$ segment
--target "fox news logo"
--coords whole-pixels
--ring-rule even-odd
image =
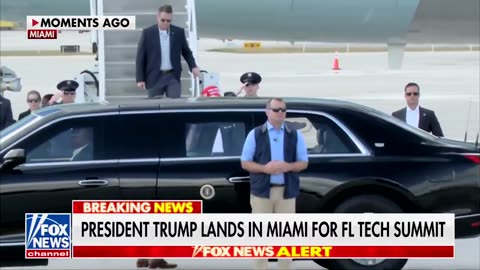
[[[71,215],[67,213],[63,214],[37,214],[27,213],[25,217],[26,226],[25,227],[25,258],[71,258]]]

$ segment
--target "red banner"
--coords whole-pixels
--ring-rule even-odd
[[[73,246],[73,258],[185,258],[454,258],[454,246]]]
[[[188,200],[190,201],[73,201],[72,210],[73,214],[150,214],[197,214],[202,213],[202,201]]]

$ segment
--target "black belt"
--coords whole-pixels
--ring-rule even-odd
[[[173,73],[174,70],[172,69],[168,70],[160,70],[160,73],[163,74]]]
[[[271,183],[270,186],[271,187],[284,187],[284,184],[275,184]]]

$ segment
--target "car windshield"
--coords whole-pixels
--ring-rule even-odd
[[[34,114],[29,114],[29,115],[25,117],[4,129],[0,131],[0,138],[4,138],[9,135],[13,132],[25,126],[30,123],[34,120],[40,117]]]
[[[53,114],[54,113],[60,111],[60,109],[52,107],[46,107],[48,108],[41,109],[32,113],[11,125],[0,131],[0,142],[4,140],[7,137],[26,126],[34,121],[38,120],[47,115]]]

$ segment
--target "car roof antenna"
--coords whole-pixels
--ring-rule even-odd
[[[478,146],[479,138],[480,131],[478,132],[477,133],[475,144],[475,148],[479,147]]]
[[[467,140],[467,137],[469,125],[470,116],[471,110],[471,106],[473,98],[471,98],[469,104],[467,119],[466,125],[466,129],[464,138],[464,142],[468,141]]]

